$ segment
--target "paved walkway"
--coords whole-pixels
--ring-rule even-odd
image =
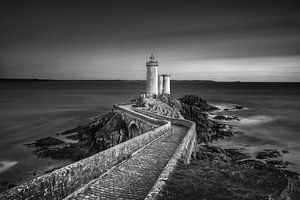
[[[147,146],[129,159],[123,162],[111,171],[103,176],[100,177],[84,190],[76,195],[71,197],[71,199],[107,199],[111,200],[116,199],[134,199],[136,200],[145,198],[153,186],[181,141],[187,132],[187,128],[175,125],[172,125],[172,131],[162,138]]]

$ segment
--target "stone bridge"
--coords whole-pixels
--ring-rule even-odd
[[[133,138],[142,134],[153,129],[162,125],[160,121],[157,121],[149,120],[149,118],[142,115],[138,113],[134,112],[130,112],[127,110],[131,110],[131,105],[126,104],[124,105],[115,105],[113,110],[115,111],[113,112],[119,113],[123,121],[126,123],[129,136],[129,138]]]
[[[180,160],[188,164],[193,150],[196,137],[195,127],[195,123],[187,120],[181,119],[170,118],[151,113],[138,108],[135,108],[130,105],[114,106],[114,112],[118,112],[127,125],[129,134],[131,139],[121,143],[106,150],[37,178],[4,192],[0,194],[0,199],[59,199],[148,199],[158,199],[166,181]]]

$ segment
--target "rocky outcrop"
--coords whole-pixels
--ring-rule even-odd
[[[257,153],[256,158],[259,159],[275,158],[279,157],[280,156],[281,156],[280,152],[278,150],[274,149],[264,149],[264,150]]]
[[[222,115],[218,115],[214,117],[214,119],[219,120],[224,120],[228,121],[235,120],[239,121],[240,119],[236,116]]]
[[[175,99],[170,96],[163,96],[159,98],[166,103],[171,107],[179,111],[181,115],[186,119],[193,121],[196,123],[197,140],[200,144],[200,142],[209,142],[215,140],[219,138],[223,138],[227,136],[232,136],[232,132],[230,126],[215,122],[209,119],[207,112],[218,110],[218,108],[210,105],[204,100],[198,96],[194,95],[187,95],[179,99]]]
[[[173,107],[169,105],[169,98],[171,101],[171,97],[170,96],[162,95],[164,96],[160,96],[156,99],[151,98],[139,98],[136,102],[135,106],[138,107],[142,108],[142,109],[147,111],[150,112],[161,115],[174,118],[180,118],[181,116],[180,111],[177,107]]]
[[[182,103],[183,103],[189,106],[193,107],[197,107],[202,112],[206,112],[211,111],[218,110],[218,108],[210,105],[204,100],[198,96],[196,95],[187,95],[180,99]]]
[[[95,153],[102,151],[122,142],[128,140],[128,132],[126,124],[117,113],[110,112],[103,115],[95,118],[89,123],[85,125],[81,125],[58,134],[64,136],[69,139],[75,139],[79,142],[72,143],[68,143],[59,139],[54,137],[50,137],[39,139],[35,143],[27,144],[26,145],[31,147],[35,147],[37,149],[33,152],[40,157],[50,157],[56,159],[70,159],[75,161],[89,156]]]
[[[40,157],[50,157],[56,159],[64,159],[79,160],[93,154],[104,150],[129,139],[130,139],[126,125],[118,113],[110,112],[95,118],[92,121],[85,125],[81,125],[71,129],[66,130],[57,134],[61,137],[49,137],[40,139],[34,143],[28,144],[26,146],[35,147],[34,153]],[[139,98],[134,101],[136,106],[140,107],[150,112],[174,118],[185,118],[196,122],[197,141],[206,142],[232,135],[229,125],[225,125],[209,120],[206,112],[216,110],[217,108],[210,105],[204,100],[197,96],[193,95],[188,95],[180,99],[176,99],[169,95],[163,95],[156,98]],[[65,139],[76,141],[71,143],[62,139],[62,135]]]
[[[243,200],[254,199],[269,199],[274,200],[299,199],[300,195],[300,182],[297,174],[288,172],[280,169],[269,164],[266,164],[256,160],[250,160],[248,156],[235,149],[223,149],[215,146],[207,145],[198,145],[195,152],[191,165],[180,165],[166,185],[162,199],[170,199],[174,200],[178,199],[196,199],[200,197],[204,199],[239,199]]]

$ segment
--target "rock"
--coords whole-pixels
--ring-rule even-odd
[[[243,109],[245,107],[241,106],[235,106],[234,109]]]
[[[280,156],[281,156],[280,152],[278,150],[274,149],[265,149],[262,151],[257,153],[256,158],[259,159],[275,158],[279,157]]]
[[[282,150],[282,153],[285,154],[289,153],[290,152],[286,150]]]
[[[9,184],[8,185],[8,189],[10,189],[16,186],[15,184],[11,183]]]
[[[226,130],[221,127],[220,124],[209,119],[206,112],[215,110],[219,109],[206,103],[206,101],[195,95],[187,95],[179,100],[169,97],[171,96],[165,96],[161,98],[163,102],[166,102],[170,106],[180,111],[181,116],[182,116],[186,119],[194,121],[196,123],[197,139],[198,142],[208,142],[229,136],[233,136],[230,127]]]
[[[218,110],[218,108],[210,105],[204,100],[199,97],[200,96],[194,95],[187,95],[180,99],[181,101],[182,102],[189,106],[195,106],[199,108],[202,112],[212,111],[214,110]]]
[[[218,147],[214,147],[210,145],[197,145],[190,165],[180,164],[169,179],[166,182],[165,188],[162,192],[163,196],[159,199],[197,199],[201,196],[201,199],[240,199],[244,200],[253,199],[265,199],[282,200],[288,196],[292,199],[299,199],[299,180],[296,174],[292,175],[287,171],[279,169],[275,166],[270,164],[266,164],[256,160],[244,160],[249,157],[235,149],[223,149]]]
[[[71,135],[65,137],[68,139],[75,140],[79,140],[79,134],[78,133],[76,134]]]
[[[5,186],[9,184],[9,182],[7,181],[2,181],[1,184],[1,186]]]
[[[139,103],[134,106],[139,106],[143,107],[143,109],[149,112],[150,112],[162,115],[169,117],[175,118],[179,118],[181,117],[180,112],[180,110],[176,107],[175,106],[179,106],[178,102],[177,102],[169,95],[162,95],[157,98],[158,99],[148,98],[143,98],[143,100],[139,100],[138,102],[142,102],[144,103]],[[173,105],[174,107],[170,106],[169,104]]]
[[[271,160],[267,161],[267,164],[272,165],[278,167],[285,168],[290,164],[292,164],[290,162],[279,160]]]
[[[226,121],[231,120],[239,120],[237,121],[241,120],[236,116],[222,115],[218,115],[214,117],[214,119],[219,120],[228,120]]]
[[[45,175],[46,174],[50,173],[58,169],[60,169],[60,167],[53,167],[53,168],[45,171]]]
[[[243,153],[242,153],[237,149],[225,149],[225,151],[226,155],[230,157],[232,160],[233,161],[238,161],[244,159],[250,158],[251,157],[247,155]]]
[[[65,144],[65,142],[53,137],[47,137],[40,139],[36,140],[36,142],[35,143],[25,144],[26,146],[33,147],[42,147],[44,148],[49,146],[60,145]]]
[[[62,134],[63,135],[73,134],[65,137],[78,140],[80,142],[76,143],[68,144],[58,139],[52,137],[48,137],[37,140],[34,144],[35,145],[29,144],[26,146],[33,147],[40,147],[33,152],[40,157],[50,157],[54,159],[70,159],[76,161],[82,159],[100,151],[104,150],[129,139],[128,134],[126,123],[122,120],[120,115],[116,113],[110,112],[95,118],[92,121],[85,125],[75,127],[75,128],[64,131]],[[58,148],[57,145],[61,145]]]

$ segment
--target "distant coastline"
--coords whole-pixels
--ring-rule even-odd
[[[125,82],[138,82],[142,83],[143,82],[147,82],[144,80],[123,80],[119,79],[107,80],[101,80],[93,79],[89,80],[71,79],[67,80],[59,79],[24,79],[4,78],[0,78],[0,82],[61,82],[78,83],[76,82],[82,83],[86,82],[91,83],[102,83]],[[276,83],[300,83],[300,82],[262,82],[234,81],[224,81],[206,80],[171,80],[171,82],[176,83],[186,82],[187,83],[238,83],[236,84],[243,83],[265,83],[269,84]]]
[[[82,83],[86,82],[91,83],[100,83],[127,82],[131,82],[135,83],[138,82],[142,83],[147,81],[144,80],[127,80],[115,79],[111,80],[107,79],[108,80],[102,79],[103,80],[93,79],[88,80],[80,79],[27,79],[7,78],[0,78],[0,82],[57,82]],[[179,83],[183,82],[188,83],[238,83],[236,84],[243,83],[264,83],[268,84],[277,83],[300,83],[300,82],[263,82],[243,81],[225,81],[205,80],[171,80],[171,82],[175,83]]]
[[[145,80],[122,80],[118,79],[108,80],[99,80],[95,79],[87,80],[71,80],[73,79],[68,80],[52,79],[20,79],[0,78],[0,82],[145,82]],[[172,80],[172,82],[215,82],[217,81],[211,80]]]

